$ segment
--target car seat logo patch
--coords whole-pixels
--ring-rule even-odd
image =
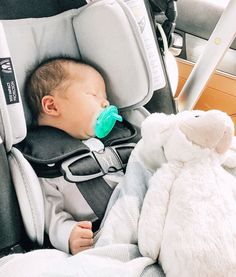
[[[12,65],[11,59],[7,57],[8,58],[0,58],[0,76],[3,89],[5,95],[6,103],[8,104],[12,104],[20,102],[19,101],[19,97],[16,82],[14,73]]]
[[[3,59],[1,62],[1,68],[2,72],[7,73],[12,73],[12,68],[11,63],[9,59]]]

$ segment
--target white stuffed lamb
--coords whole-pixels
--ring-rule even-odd
[[[143,255],[159,261],[167,277],[236,277],[236,178],[224,169],[221,165],[224,158],[224,154],[230,147],[234,131],[233,124],[229,116],[222,112],[215,110],[205,112],[199,111],[185,112],[175,115],[153,114],[146,119],[142,126],[143,148],[148,148],[151,154],[151,147],[157,143],[162,145],[166,161],[153,175],[150,180],[149,188],[144,199],[138,227],[138,242],[140,251]],[[151,158],[156,154],[153,150]]]

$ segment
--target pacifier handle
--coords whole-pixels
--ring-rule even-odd
[[[111,116],[115,119],[120,122],[124,121],[123,120],[122,116],[120,116],[120,115],[116,113],[112,113]]]

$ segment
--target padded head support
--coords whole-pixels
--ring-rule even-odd
[[[149,44],[153,46],[152,52],[152,56],[157,57],[153,60],[158,61],[159,58],[155,42],[146,13],[146,9],[142,21],[142,25],[135,19],[128,6],[121,1],[107,0],[102,0],[94,2],[79,9],[71,10],[58,15],[47,18],[16,20],[3,20],[2,22],[15,70],[24,108],[24,114],[21,109],[15,105],[7,106],[8,112],[10,115],[8,122],[3,117],[4,132],[6,137],[6,130],[14,130],[13,139],[5,138],[8,143],[8,151],[12,145],[25,137],[24,117],[25,114],[27,126],[31,125],[32,120],[30,112],[24,99],[24,87],[27,71],[46,58],[60,56],[67,56],[81,58],[85,61],[95,65],[102,73],[106,81],[108,98],[111,103],[123,109],[128,109],[138,107],[144,105],[151,98],[153,91],[153,83],[156,89],[165,85],[162,69],[155,65],[150,60],[150,54],[145,49],[145,44],[144,35]],[[10,56],[9,52],[0,55],[4,58]],[[6,41],[4,46],[0,45],[0,48],[7,48]],[[16,113],[17,119],[12,115]],[[158,84],[156,80],[160,80]]]
[[[26,133],[26,127],[25,123],[21,98],[18,87],[10,54],[6,40],[4,31],[2,26],[0,23],[0,87],[0,127],[0,136],[4,138],[6,149],[7,151],[11,149],[12,144],[19,142],[25,137]],[[17,127],[15,126],[17,122]]]

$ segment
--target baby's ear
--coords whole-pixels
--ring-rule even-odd
[[[47,95],[43,97],[41,101],[42,109],[44,114],[46,114],[50,116],[54,116],[58,115],[59,112],[58,109],[57,105],[56,105],[54,97],[50,95]]]
[[[163,141],[169,134],[171,132],[176,121],[175,119],[175,115],[169,115],[162,113],[153,113],[144,120],[141,127],[141,131],[142,137],[145,143],[153,143],[162,145]]]

